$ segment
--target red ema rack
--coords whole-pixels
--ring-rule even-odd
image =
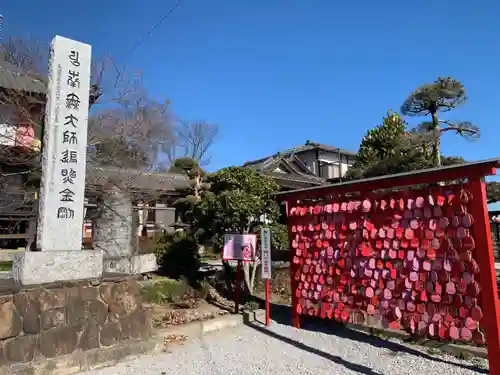
[[[500,308],[487,206],[485,176],[494,175],[500,163],[499,158],[488,160],[304,189],[289,191],[278,194],[277,198],[286,203],[291,257],[292,325],[299,327],[302,316],[313,316],[345,322],[363,323],[377,321],[390,328],[404,329],[417,335],[487,346],[490,374],[500,375]],[[442,185],[442,181],[455,181],[451,183]],[[422,189],[422,184],[434,187]]]
[[[476,246],[473,234],[474,218],[469,209],[475,199],[469,190],[449,186],[441,188],[443,195],[423,190],[390,195],[373,195],[360,200],[338,199],[317,204],[292,206],[289,211],[292,239],[295,288],[293,292],[297,302],[293,307],[296,313],[344,321],[364,322],[367,315],[379,317],[386,328],[403,328],[413,333],[446,339],[472,341],[481,345],[486,341],[481,325],[483,314],[479,276],[480,268],[475,257]]]

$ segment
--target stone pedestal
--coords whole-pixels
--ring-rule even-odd
[[[101,278],[103,273],[103,251],[64,251],[26,252],[15,255],[12,272],[14,281],[24,285],[32,285],[53,282]]]
[[[142,254],[140,255],[136,255],[129,258],[124,258],[122,257],[114,259],[104,259],[104,272],[111,273],[123,273],[131,275],[144,274],[144,273],[155,272],[157,269],[157,263],[155,254]]]

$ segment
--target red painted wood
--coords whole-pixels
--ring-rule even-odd
[[[469,190],[471,195],[475,197],[474,203],[470,205],[470,212],[474,219],[475,223],[471,230],[472,234],[475,239],[476,245],[482,251],[476,251],[475,255],[477,259],[481,272],[482,293],[483,295],[482,301],[484,309],[489,312],[483,318],[487,341],[490,373],[496,375],[500,374],[500,306],[498,298],[498,290],[496,280],[496,274],[494,266],[493,251],[487,205],[486,204],[486,189],[484,180],[476,179],[469,183]]]

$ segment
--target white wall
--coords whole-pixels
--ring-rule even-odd
[[[322,169],[322,177],[327,178],[334,178],[343,177],[347,171],[347,170],[354,162],[354,157],[343,154],[340,154],[340,169],[339,166],[339,156],[337,152],[331,152],[319,151],[319,159],[324,165]],[[317,175],[316,151],[312,150],[311,151],[303,152],[296,155],[302,160],[311,171]]]

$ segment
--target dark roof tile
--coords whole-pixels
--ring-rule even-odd
[[[183,174],[171,173],[147,172],[131,169],[127,169],[111,167],[87,166],[87,172],[86,183],[89,188],[95,188],[105,185],[111,179],[115,179],[119,181],[127,187],[131,189],[142,191],[173,191],[177,189],[187,187],[189,183],[189,178]]]
[[[4,60],[0,57],[0,87],[21,91],[36,93],[46,93],[46,79],[35,74],[27,73],[14,65]]]
[[[326,151],[331,152],[339,152],[344,155],[347,155],[355,157],[358,153],[351,151],[324,144],[307,141],[306,144],[282,151],[279,152],[273,155],[251,161],[245,162],[243,166],[253,166],[264,163],[270,159],[275,158],[280,155],[289,155],[317,149]]]

